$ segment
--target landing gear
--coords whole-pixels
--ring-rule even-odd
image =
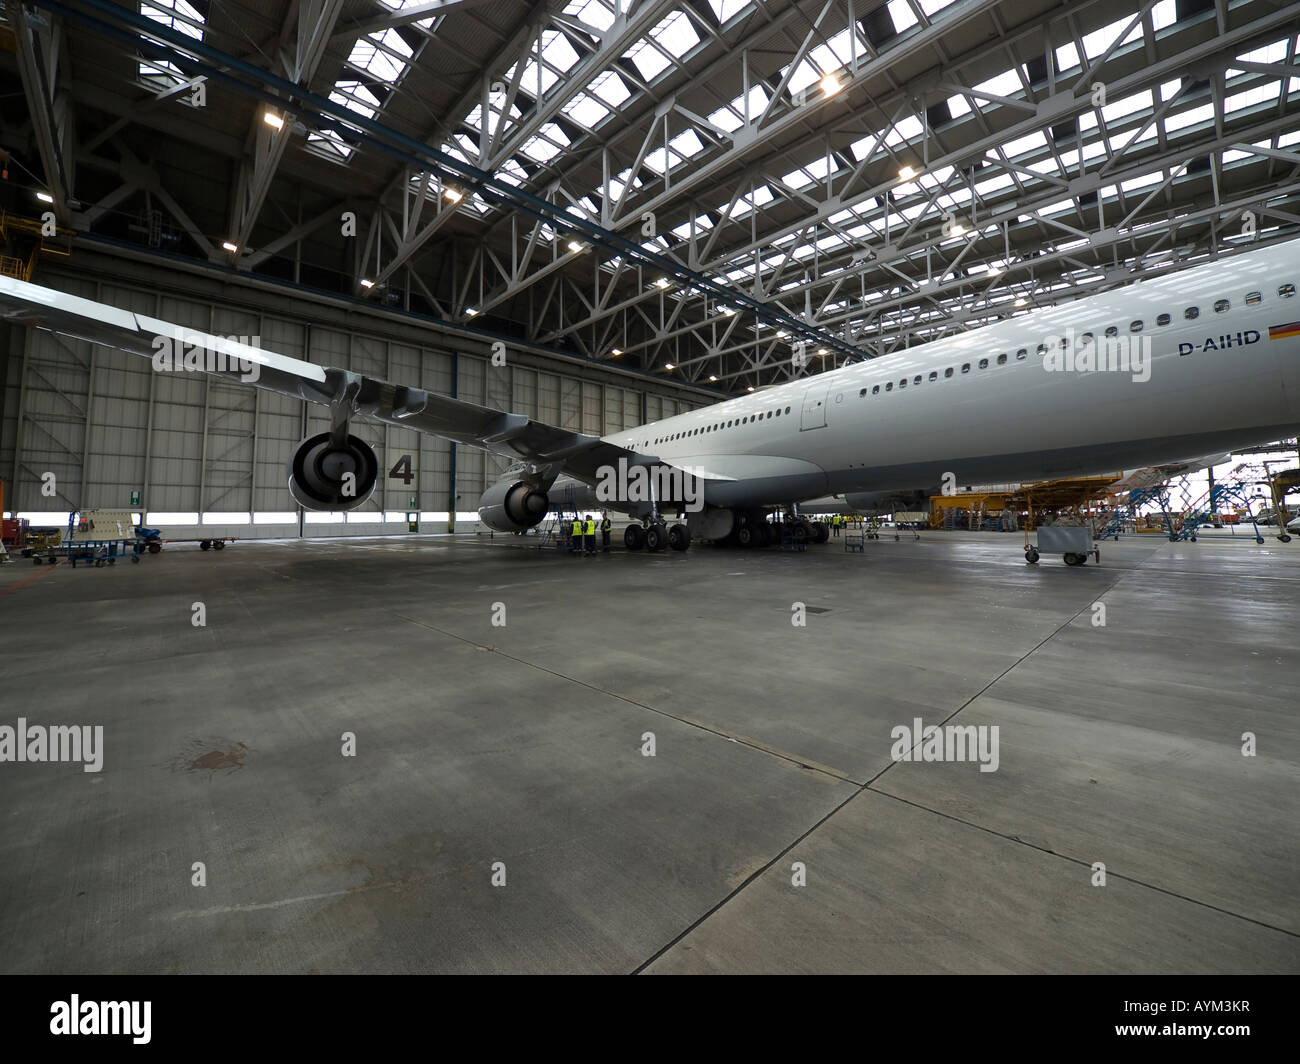
[[[794,524],[791,530],[795,544],[799,546],[804,546],[816,535],[810,523],[802,519],[798,519]]]
[[[674,551],[683,552],[689,548],[691,541],[691,535],[687,526],[681,523],[672,525],[668,530],[667,535],[668,544]]]
[[[1028,547],[1025,552],[1025,559],[1027,564],[1036,564],[1039,560],[1040,556],[1038,550],[1032,547]]]
[[[663,550],[667,544],[667,531],[663,523],[653,523],[645,531],[645,548],[651,552],[657,552]]]
[[[824,544],[830,539],[830,533],[829,529],[825,523],[818,521],[811,524],[813,541],[817,544]]]
[[[645,547],[646,535],[646,531],[640,524],[632,524],[625,529],[624,536],[624,543],[627,550],[634,551],[639,551]]]

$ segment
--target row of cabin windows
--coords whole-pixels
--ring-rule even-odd
[[[1279,286],[1278,295],[1282,298],[1290,298],[1296,294],[1296,284],[1289,283]],[[1216,301],[1213,306],[1214,313],[1223,313],[1231,309],[1231,301],[1225,298]],[[1254,291],[1245,295],[1245,305],[1254,305],[1262,302],[1262,292]],[[1188,306],[1183,313],[1184,320],[1196,320],[1201,314],[1198,306]],[[893,392],[895,385],[893,381],[871,387],[870,394],[875,395],[882,391]],[[1173,319],[1170,313],[1160,313],[1156,319],[1156,327],[1168,326]],[[1129,332],[1136,333],[1143,331],[1145,321],[1138,319],[1129,322]],[[1118,337],[1119,330],[1117,326],[1108,326],[1103,335],[1107,338]],[[1096,338],[1092,332],[1086,332],[1080,336],[1080,342],[1085,345],[1093,342]],[[1028,349],[1022,347],[1014,354],[1017,361],[1025,360],[1028,356]],[[1003,353],[996,357],[996,365],[1006,365],[1009,360],[1008,354]],[[981,358],[977,364],[979,370],[987,369],[990,364],[990,358]],[[923,382],[926,376],[918,374],[911,378],[911,385],[916,386]],[[1039,344],[1035,352],[1041,357],[1048,352],[1047,344]],[[954,377],[954,367],[948,367],[942,372],[945,379]],[[962,374],[970,373],[972,363],[963,363],[959,369]],[[928,380],[935,383],[939,378],[939,370],[929,372]],[[909,378],[901,378],[896,385],[901,390],[908,386]],[[1060,341],[1060,348],[1065,349],[1069,342],[1063,337]],[[859,392],[860,399],[868,394],[868,389],[864,387]]]
[[[713,424],[660,437],[650,441],[644,441],[640,446],[655,445],[741,426],[773,418],[791,414],[791,406],[787,406],[783,408],[776,408],[763,412],[725,421],[720,421]]]
[[[758,421],[790,414],[792,408],[788,407],[768,411],[673,434],[642,442],[640,446],[658,445],[693,436],[724,430]],[[1278,287],[1278,297],[1293,298],[1296,293],[1296,284],[1284,283]],[[1224,297],[1213,304],[1214,313],[1223,313],[1231,309],[1231,301]],[[1248,307],[1262,302],[1262,292],[1253,291],[1246,294],[1244,301]],[[871,387],[871,395],[893,391],[895,385],[893,381]],[[1194,320],[1200,317],[1200,307],[1190,306],[1183,310],[1184,320]],[[1159,313],[1155,321],[1157,327],[1167,327],[1172,321],[1171,313]],[[1143,332],[1144,320],[1137,319],[1129,322],[1129,333]],[[1118,326],[1108,326],[1103,333],[1106,338],[1118,337]],[[1010,356],[1003,352],[994,361],[997,366],[1008,364]],[[911,386],[918,386],[926,379],[925,375],[917,374],[910,379]],[[1028,348],[1020,348],[1015,355],[1017,362],[1028,358]],[[989,368],[990,358],[981,358],[976,364],[980,371]],[[1091,343],[1096,337],[1088,331],[1079,338],[1083,344]],[[1040,356],[1045,355],[1048,349],[1046,344],[1039,344],[1035,352]],[[939,370],[928,373],[928,381],[935,382],[939,381]],[[902,378],[896,384],[900,391],[909,385],[909,378]],[[962,375],[971,372],[972,363],[963,363],[960,368]],[[942,372],[945,379],[953,377],[956,369],[949,367]],[[869,393],[865,387],[858,392],[861,399]],[[1063,348],[1067,347],[1067,340],[1062,338],[1059,345]]]

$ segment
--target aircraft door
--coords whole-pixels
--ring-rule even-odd
[[[805,393],[801,415],[800,431],[825,427],[827,423],[827,407],[830,385],[812,384]]]

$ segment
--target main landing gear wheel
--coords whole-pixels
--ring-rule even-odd
[[[1064,562],[1070,566],[1081,566],[1086,563],[1087,555],[1079,553],[1067,553],[1063,555]]]
[[[1040,555],[1036,548],[1031,547],[1025,550],[1025,559],[1027,564],[1035,564],[1039,561]]]
[[[807,521],[800,520],[795,523],[791,533],[796,544],[806,544],[813,538],[814,534],[813,530]]]
[[[691,541],[691,536],[687,526],[679,523],[671,526],[667,534],[668,544],[674,551],[683,552],[689,548]]]
[[[762,536],[758,524],[747,524],[740,527],[736,533],[736,540],[740,547],[747,549],[762,546]]]
[[[624,542],[626,549],[633,551],[638,551],[644,548],[646,535],[645,530],[641,525],[634,524],[629,526],[625,529],[624,536]]]
[[[663,550],[667,544],[667,532],[663,524],[652,524],[645,532],[645,547],[648,551],[655,552]]]
[[[815,522],[812,524],[813,536],[813,541],[817,544],[824,544],[830,539],[830,531],[826,524],[822,522]]]

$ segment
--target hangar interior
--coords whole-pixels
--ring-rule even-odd
[[[165,374],[124,350],[0,320],[0,470],[6,515],[56,527],[85,511],[125,511],[183,545],[102,573],[0,566],[15,718],[102,721],[116,750],[101,776],[3,764],[0,791],[23,815],[0,828],[2,966],[8,971],[1297,971],[1296,846],[1296,545],[1125,534],[1082,572],[1034,570],[996,533],[945,531],[874,540],[863,553],[629,555],[562,563],[524,538],[474,535],[477,501],[509,466],[500,455],[393,424],[351,423],[381,461],[375,493],[348,512],[304,510],[285,487],[298,442],[331,428],[328,408],[201,374]],[[0,276],[598,437],[1293,238],[1300,232],[1300,4],[1254,0],[70,0],[0,1]],[[891,727],[918,719],[1004,727],[1000,770],[891,761]],[[242,541],[201,563],[190,550],[219,536]],[[1283,440],[1263,476],[1294,466],[1295,440]],[[1267,736],[1267,754],[1242,763],[1242,733]],[[361,757],[339,759],[339,734],[356,733]],[[205,895],[190,883],[195,860],[213,874]]]

